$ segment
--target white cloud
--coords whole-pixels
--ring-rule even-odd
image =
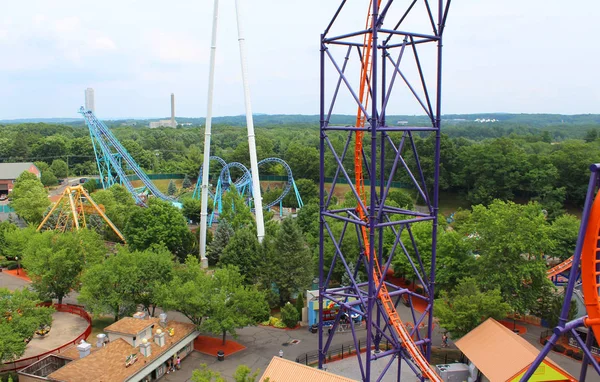
[[[111,50],[115,50],[117,47],[114,41],[109,38],[105,37],[96,37],[94,47],[99,50],[106,50],[110,51]]]

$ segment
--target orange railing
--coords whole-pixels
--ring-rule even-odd
[[[82,306],[67,304],[59,304],[43,303],[42,306],[52,306],[56,311],[74,314],[78,315],[83,318],[88,322],[87,328],[75,339],[59,347],[41,354],[34,356],[0,364],[0,373],[4,372],[15,371],[22,369],[30,365],[51,354],[59,354],[67,348],[88,338],[92,330],[92,319]]]

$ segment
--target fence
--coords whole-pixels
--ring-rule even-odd
[[[147,174],[148,178],[152,180],[156,180],[175,179],[183,179],[185,176],[185,174],[176,174],[173,173],[169,174]],[[139,177],[136,175],[128,175],[127,178],[130,181],[134,181],[139,180]]]
[[[526,323],[535,325],[540,326],[542,326],[542,320],[539,318],[534,316],[528,315],[522,315],[516,314],[516,315],[511,313],[507,315],[507,318],[519,321]]]
[[[51,354],[59,354],[67,348],[78,343],[83,339],[84,341],[91,334],[92,328],[92,319],[82,306],[67,304],[59,304],[43,303],[42,306],[50,306],[54,307],[56,311],[79,315],[81,317],[85,319],[88,323],[87,329],[75,339],[59,347],[41,354],[31,357],[25,358],[10,362],[6,362],[0,365],[0,373],[19,370],[28,366]]]

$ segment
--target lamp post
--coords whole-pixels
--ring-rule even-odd
[[[19,270],[20,266],[19,262],[19,258],[17,255],[15,258],[17,262],[17,275],[19,275]]]

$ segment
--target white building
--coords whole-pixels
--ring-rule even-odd
[[[176,128],[177,126],[177,122],[174,120],[160,120],[158,121],[150,122],[149,125],[150,128],[169,127]]]
[[[95,108],[94,89],[92,88],[87,88],[85,91],[85,108],[86,110],[90,110],[95,113]]]

